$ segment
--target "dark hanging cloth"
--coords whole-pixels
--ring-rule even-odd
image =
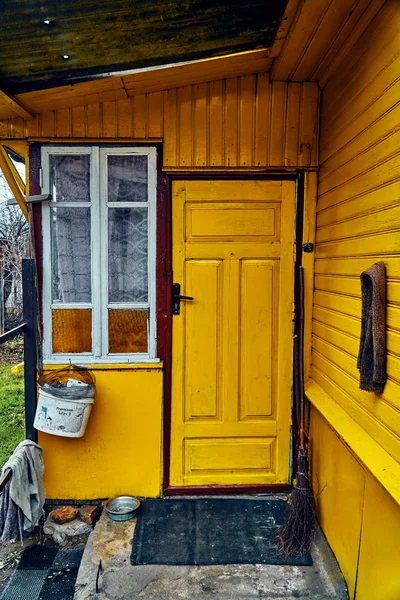
[[[386,381],[386,279],[385,266],[383,262],[378,262],[366,270],[361,275],[362,311],[360,346],[357,366],[360,372],[360,389],[382,394]]]
[[[17,541],[21,541],[22,543],[23,537],[24,514],[21,509],[13,501],[10,496],[10,490],[11,484],[9,480],[4,488],[1,496],[0,513],[0,542]]]

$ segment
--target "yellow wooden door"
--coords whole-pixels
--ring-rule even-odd
[[[181,284],[181,294],[193,296],[194,301],[181,301],[180,315],[173,316],[173,349],[170,486],[268,484],[288,482],[290,441],[294,227],[295,187],[293,182],[283,181],[182,181],[173,183],[173,263],[174,281]]]

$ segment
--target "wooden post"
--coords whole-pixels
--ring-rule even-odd
[[[26,324],[24,336],[24,379],[25,401],[25,422],[26,438],[31,440],[37,443],[37,432],[33,426],[36,408],[37,398],[37,383],[36,379],[37,369],[37,294],[36,285],[35,262],[33,259],[22,259],[22,266],[23,294],[23,319]]]
[[[4,315],[5,311],[4,300],[4,286],[3,271],[4,273],[3,266],[3,248],[0,244],[0,334],[4,334]]]

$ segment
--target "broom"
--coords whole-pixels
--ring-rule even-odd
[[[295,407],[298,417],[298,450],[296,484],[289,501],[285,518],[285,523],[277,530],[278,548],[284,556],[302,556],[310,552],[315,522],[315,502],[309,479],[309,469],[308,438],[306,434],[304,386],[303,355],[304,346],[303,342],[304,320],[304,277],[303,268],[299,267],[298,277],[299,283],[299,327],[298,334],[295,338],[296,349],[295,354]]]

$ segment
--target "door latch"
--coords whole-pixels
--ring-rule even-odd
[[[179,315],[180,313],[180,301],[183,300],[194,300],[194,298],[190,296],[180,295],[181,287],[179,283],[174,283],[172,287],[172,314],[175,315]]]

